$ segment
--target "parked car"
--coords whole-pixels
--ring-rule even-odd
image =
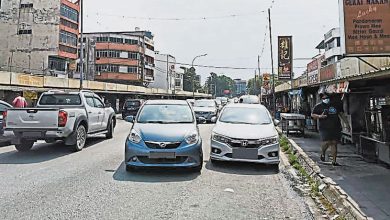
[[[217,104],[215,100],[204,99],[202,100],[196,100],[193,108],[197,119],[199,121],[205,120],[207,122],[211,122],[215,121],[218,116],[219,111],[220,111]]]
[[[195,116],[188,102],[177,100],[148,100],[141,108],[139,113],[136,117],[132,116],[127,116],[126,121],[133,123],[130,133],[126,141],[125,152],[125,158],[126,170],[131,172],[134,168],[147,167],[182,167],[191,168],[198,172],[202,170],[203,161],[202,142],[197,125]]]
[[[241,96],[239,99],[239,103],[248,104],[260,104],[260,98],[258,96],[252,95],[243,95],[245,96]]]
[[[1,125],[0,130],[0,142],[7,141],[9,140],[7,138],[3,136],[4,132],[3,125],[3,116],[4,112],[5,112],[9,109],[14,107],[8,103],[4,101],[1,101],[0,99],[0,127]]]
[[[43,93],[38,100],[36,108],[18,108],[8,109],[4,114],[5,132],[12,136],[12,142],[18,151],[29,151],[37,140],[43,140],[50,143],[59,140],[64,141],[66,145],[74,146],[74,150],[79,151],[84,148],[88,135],[101,133],[106,135],[106,138],[112,138],[116,121],[115,112],[111,107],[107,107],[97,95],[90,91],[72,92],[65,92],[56,90]]]
[[[226,97],[217,97],[216,100],[219,100],[221,102],[222,106],[226,106],[224,105],[228,104],[229,99]]]
[[[279,158],[279,137],[269,111],[263,105],[239,104],[232,104],[225,107],[220,116],[212,132],[211,145],[211,153],[210,158],[211,162],[220,161],[235,161],[261,163],[274,165],[278,167],[280,159]]]
[[[135,116],[136,116],[140,108],[144,102],[144,100],[140,99],[128,99],[130,100],[126,100],[123,106],[122,113],[122,117],[123,119],[130,115]]]

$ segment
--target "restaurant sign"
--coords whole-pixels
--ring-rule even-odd
[[[344,48],[343,48],[346,55],[367,55],[390,54],[390,0],[342,0],[340,4],[342,14],[341,18],[341,27],[343,27],[345,41]]]
[[[334,79],[336,77],[337,69],[337,65],[335,64],[331,64],[326,66],[322,68],[321,67],[320,74],[320,82],[322,82]]]
[[[278,79],[281,80],[290,80],[292,79],[293,71],[292,60],[293,62],[292,37],[293,36],[279,36],[278,39]]]

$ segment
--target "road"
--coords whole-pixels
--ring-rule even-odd
[[[211,131],[213,125],[200,125],[201,135],[204,141],[205,163],[201,174],[191,173],[185,170],[174,171],[152,170],[133,173],[127,173],[123,167],[124,149],[124,142],[131,125],[119,120],[114,139],[108,140],[99,137],[92,139],[83,151],[75,153],[61,143],[49,144],[36,144],[31,152],[25,153],[17,153],[12,146],[0,147],[0,219],[312,219],[308,208],[303,199],[291,187],[289,181],[282,172],[277,174],[271,169],[264,166],[258,166],[243,164],[221,164],[214,166],[208,162],[209,142]]]

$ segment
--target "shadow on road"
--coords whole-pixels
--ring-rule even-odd
[[[262,164],[247,163],[239,162],[227,162],[219,161],[212,163],[208,160],[205,167],[206,169],[218,172],[230,174],[247,175],[274,175],[279,173],[279,172],[275,167],[269,166]]]
[[[190,181],[195,179],[201,174],[195,173],[188,169],[175,169],[159,168],[137,169],[136,171],[128,172],[125,169],[125,165],[123,161],[113,175],[113,179],[117,181],[143,182],[148,183],[174,182],[181,182]]]
[[[38,143],[34,145],[31,151],[25,152],[19,152],[15,150],[8,152],[0,154],[0,164],[30,164],[43,162],[48,161],[64,156],[75,153],[71,146],[67,146],[62,142],[57,142],[55,143],[49,143],[51,144],[43,143]],[[105,140],[106,139],[95,137],[97,138],[90,138],[87,142],[85,148],[87,148],[97,144]]]

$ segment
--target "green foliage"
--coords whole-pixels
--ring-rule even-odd
[[[202,83],[198,81],[196,75],[196,71],[191,71],[191,69],[185,68],[184,71],[185,71],[183,77],[183,89],[184,91],[188,91],[192,92],[194,87],[194,91],[200,90],[202,89],[201,84]],[[194,86],[193,85],[194,83]]]
[[[207,78],[204,88],[208,91],[209,94],[213,94],[217,97],[225,96],[224,91],[225,90],[230,90],[231,94],[234,94],[236,90],[235,85],[235,83],[233,79],[225,75],[221,74],[222,75],[217,75],[217,74],[212,72],[211,74],[210,72],[210,77]]]

